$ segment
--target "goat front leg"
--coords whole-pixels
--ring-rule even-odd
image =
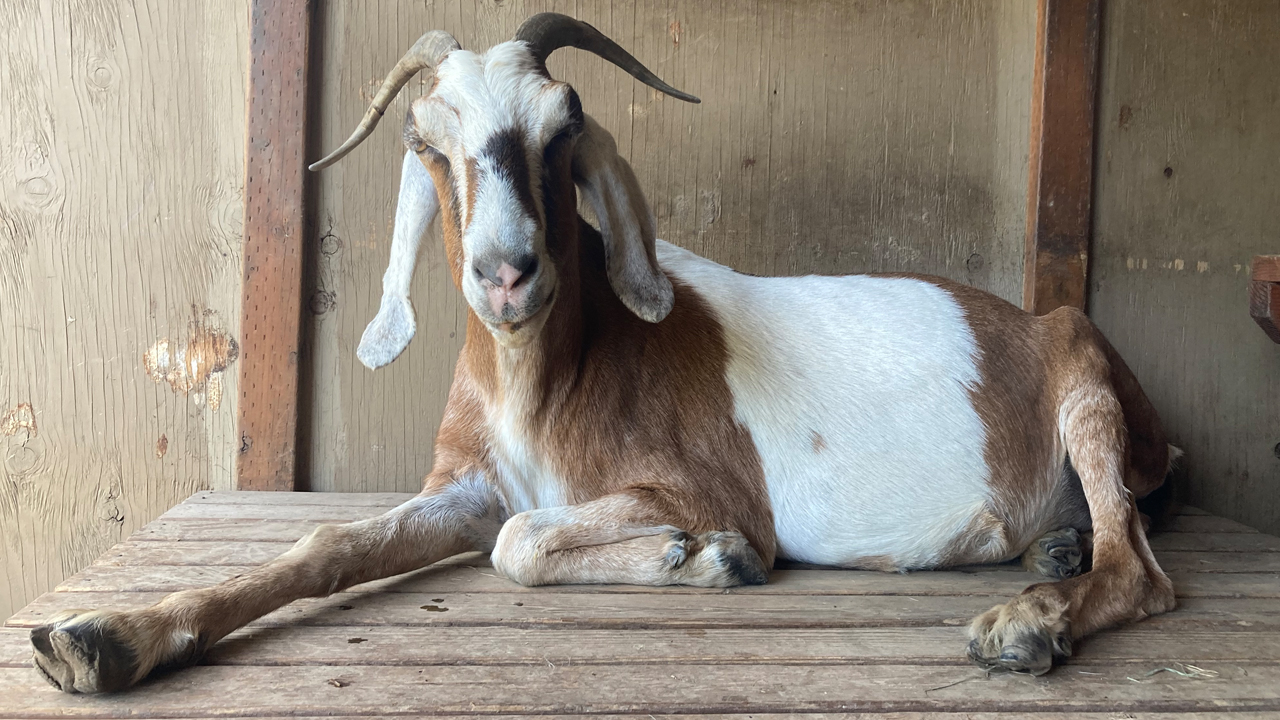
[[[1095,387],[1078,391],[1069,403],[1063,429],[1071,457],[1079,473],[1093,523],[1093,563],[1090,572],[1059,582],[1033,585],[1008,604],[998,606],[975,619],[970,629],[969,657],[979,665],[1039,675],[1050,670],[1054,658],[1070,655],[1072,641],[1110,626],[1169,611],[1175,606],[1173,584],[1159,567],[1149,547],[1140,516],[1124,483],[1125,429],[1120,405],[1109,389]]]
[[[746,584],[764,584],[769,570],[743,534],[729,528],[692,534],[676,526],[679,522],[644,490],[616,494],[577,505],[538,509],[514,515],[503,527],[492,555],[495,568],[514,581],[529,586],[553,584],[630,584],[654,586],[679,584],[709,587],[728,587]]]
[[[51,684],[66,692],[92,693],[117,691],[135,684],[157,667],[179,667],[196,662],[208,648],[234,630],[299,598],[325,596],[358,584],[415,570],[447,557],[470,550],[491,550],[505,516],[496,491],[478,472],[459,475],[431,476],[421,495],[380,516],[343,525],[320,525],[276,560],[216,586],[173,593],[152,607],[131,611],[66,611],[30,633],[36,667]]]

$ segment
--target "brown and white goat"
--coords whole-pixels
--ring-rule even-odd
[[[297,598],[326,595],[358,583],[410,571],[463,551],[491,551],[495,568],[522,584],[579,583],[685,584],[716,587],[765,582],[776,557],[854,568],[901,571],[1017,559],[1059,582],[1038,584],[974,620],[968,654],[980,664],[1041,673],[1069,651],[1071,639],[1173,608],[1174,590],[1149,549],[1134,501],[1163,483],[1171,454],[1158,419],[1128,367],[1084,315],[1069,309],[1034,318],[996,297],[943,279],[910,275],[771,278],[746,276],[653,238],[654,223],[637,181],[607,132],[585,115],[573,90],[546,73],[546,55],[568,44],[600,54],[660,91],[682,98],[596,29],[562,15],[535,15],[511,41],[479,54],[463,51],[447,33],[428,32],[391,73],[357,133],[320,167],[339,158],[367,136],[393,97],[416,71],[433,69],[436,84],[413,104],[404,128],[406,154],[383,304],[361,343],[359,358],[372,367],[392,361],[415,331],[407,289],[422,236],[438,213],[453,277],[470,306],[467,334],[435,447],[436,463],[420,496],[382,516],[346,525],[322,525],[271,564],[213,587],[175,593],[147,610],[70,612],[31,632],[37,667],[65,692],[111,691],[132,685],[157,667],[189,663],[232,630]],[[1078,531],[1093,532],[1092,569],[1082,574]],[[578,217],[575,184],[596,212],[599,232]]]

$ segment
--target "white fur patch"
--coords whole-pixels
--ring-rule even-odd
[[[488,447],[496,475],[495,480],[512,515],[530,510],[560,506],[569,504],[568,486],[550,461],[528,437],[529,418],[535,401],[531,393],[537,386],[531,376],[536,376],[538,371],[527,356],[531,351],[526,348],[499,348],[499,365],[505,395],[497,402],[487,405],[488,425],[491,435]]]
[[[417,261],[427,230],[439,209],[438,197],[429,173],[414,152],[407,152],[402,163],[402,174],[389,262],[383,277],[383,294],[378,313],[366,328],[357,349],[357,356],[365,366],[374,369],[384,366],[400,355],[416,333],[416,318],[409,296],[410,288]]]
[[[695,289],[712,306],[724,329],[729,355],[727,380],[734,397],[737,419],[749,429],[760,456],[773,509],[780,557],[806,562],[839,565],[877,556],[888,558],[901,569],[932,566],[989,502],[988,469],[984,459],[985,429],[969,398],[969,390],[979,384],[976,343],[958,303],[941,288],[920,280],[861,276],[764,278],[743,275],[660,240],[656,246],[662,268]]]

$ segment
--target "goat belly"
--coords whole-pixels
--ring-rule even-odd
[[[970,396],[979,383],[977,347],[964,313],[952,295],[933,283],[914,278],[873,276],[764,278],[744,275],[661,241],[657,253],[664,270],[702,294],[722,325],[729,355],[727,374],[737,420],[748,428],[761,460],[774,517],[779,557],[819,564],[916,568],[934,567],[947,558],[947,550],[987,512],[991,502],[990,473],[984,457],[985,429]]]

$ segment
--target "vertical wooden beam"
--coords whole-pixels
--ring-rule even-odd
[[[1064,305],[1084,309],[1090,234],[1096,80],[1099,34],[1099,0],[1039,0],[1030,146],[1028,209],[1025,250],[1023,308],[1039,316]]]
[[[244,232],[243,299],[241,334],[239,429],[241,443],[237,466],[237,488],[257,490],[294,490],[298,407],[298,377],[303,259],[306,90],[310,13],[309,0],[253,0],[251,15],[251,51],[247,127]]]

